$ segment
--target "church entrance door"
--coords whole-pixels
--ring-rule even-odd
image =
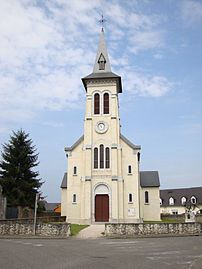
[[[109,220],[109,195],[105,194],[99,194],[95,196],[95,221],[100,222],[108,222]]]

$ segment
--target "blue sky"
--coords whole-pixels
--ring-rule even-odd
[[[21,128],[30,134],[38,150],[40,163],[39,168],[40,175],[45,182],[42,188],[47,200],[53,202],[60,201],[60,185],[63,174],[66,169],[66,159],[63,147],[72,145],[83,132],[83,124],[85,109],[85,91],[80,79],[92,72],[99,38],[100,26],[98,21],[102,12],[107,20],[105,27],[105,34],[112,70],[122,77],[123,93],[119,95],[122,133],[133,142],[142,146],[141,163],[141,170],[158,170],[160,175],[161,188],[171,188],[197,186],[202,186],[202,59],[202,0],[196,0],[134,0],[130,1],[66,0],[51,0],[47,1],[27,0],[1,0],[0,6],[0,144],[7,142],[11,133]]]

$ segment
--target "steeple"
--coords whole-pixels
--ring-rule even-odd
[[[100,73],[107,72],[111,72],[111,68],[108,55],[107,49],[105,41],[104,33],[104,29],[102,28],[100,35],[100,38],[97,53],[95,62],[93,70],[93,73]]]
[[[107,51],[106,43],[105,42],[104,31],[103,26],[100,34],[100,38],[99,42],[98,47],[96,58],[93,70],[93,72],[87,76],[82,78],[82,81],[84,86],[87,92],[87,84],[91,82],[96,80],[111,79],[115,80],[116,82],[117,93],[122,93],[122,88],[121,77],[112,72]]]

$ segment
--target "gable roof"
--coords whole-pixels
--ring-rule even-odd
[[[184,197],[188,200],[186,201],[190,201],[190,200],[193,195],[196,199],[197,204],[202,204],[202,187],[194,187],[192,188],[188,188],[170,189],[160,190],[160,197],[162,200],[162,205],[160,206],[172,206],[170,205],[169,204],[169,198],[171,198],[171,196],[174,200],[174,206],[182,206],[181,199],[183,197]]]
[[[141,148],[141,146],[140,145],[136,145],[134,144],[130,141],[124,136],[121,134],[120,133],[120,138],[128,145],[132,148],[135,149],[140,150]]]
[[[73,145],[69,147],[65,147],[65,149],[63,150],[67,151],[71,151],[79,145],[84,139],[84,135],[82,135]]]
[[[158,171],[141,171],[140,174],[140,183],[141,187],[159,187],[160,185],[159,176]]]
[[[67,172],[64,173],[64,174],[60,188],[67,188]]]

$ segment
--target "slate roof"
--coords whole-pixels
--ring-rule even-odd
[[[67,172],[64,173],[64,174],[60,188],[67,188]]]
[[[69,147],[65,147],[65,149],[63,150],[67,151],[71,151],[79,145],[84,139],[84,135],[82,135],[73,145]]]
[[[52,203],[46,202],[44,203],[46,211],[55,211],[53,210],[61,204],[59,203]]]
[[[198,204],[202,204],[202,187],[195,187],[191,188],[187,188],[171,189],[160,190],[160,197],[162,200],[162,205],[160,206],[182,206],[181,199],[183,197],[184,197],[188,200],[186,201],[190,201],[190,200],[193,195],[196,199],[196,203]],[[171,196],[174,200],[174,205],[169,205],[169,199]]]
[[[100,34],[100,38],[97,51],[96,57],[94,65],[93,72],[89,75],[83,78],[82,79],[83,84],[86,90],[87,90],[87,81],[94,79],[103,79],[112,78],[116,79],[117,83],[117,89],[118,93],[121,93],[122,92],[122,88],[121,77],[111,72],[111,68],[107,50],[107,46],[106,46],[104,34],[104,31],[103,28]],[[105,67],[104,69],[100,69],[99,66],[99,59],[101,55],[104,57],[105,61]]]
[[[107,49],[106,43],[105,40],[104,31],[103,28],[100,34],[100,38],[99,40],[98,47],[96,57],[93,70],[93,74],[94,73],[111,72],[111,68],[109,59]],[[104,57],[105,61],[105,67],[104,69],[100,69],[99,66],[99,61],[101,54],[103,59]]]
[[[125,137],[124,135],[120,134],[120,137],[125,143],[131,147],[131,148],[140,150],[141,148],[141,146],[140,145],[136,145],[134,144]]]
[[[159,187],[160,185],[159,176],[158,171],[141,171],[140,174],[140,183],[141,187]]]
[[[92,73],[89,75],[83,78],[82,79],[83,84],[86,90],[87,90],[87,81],[94,79],[104,79],[113,78],[117,80],[117,85],[118,93],[122,93],[122,86],[121,77],[112,72],[103,72],[101,73]]]

